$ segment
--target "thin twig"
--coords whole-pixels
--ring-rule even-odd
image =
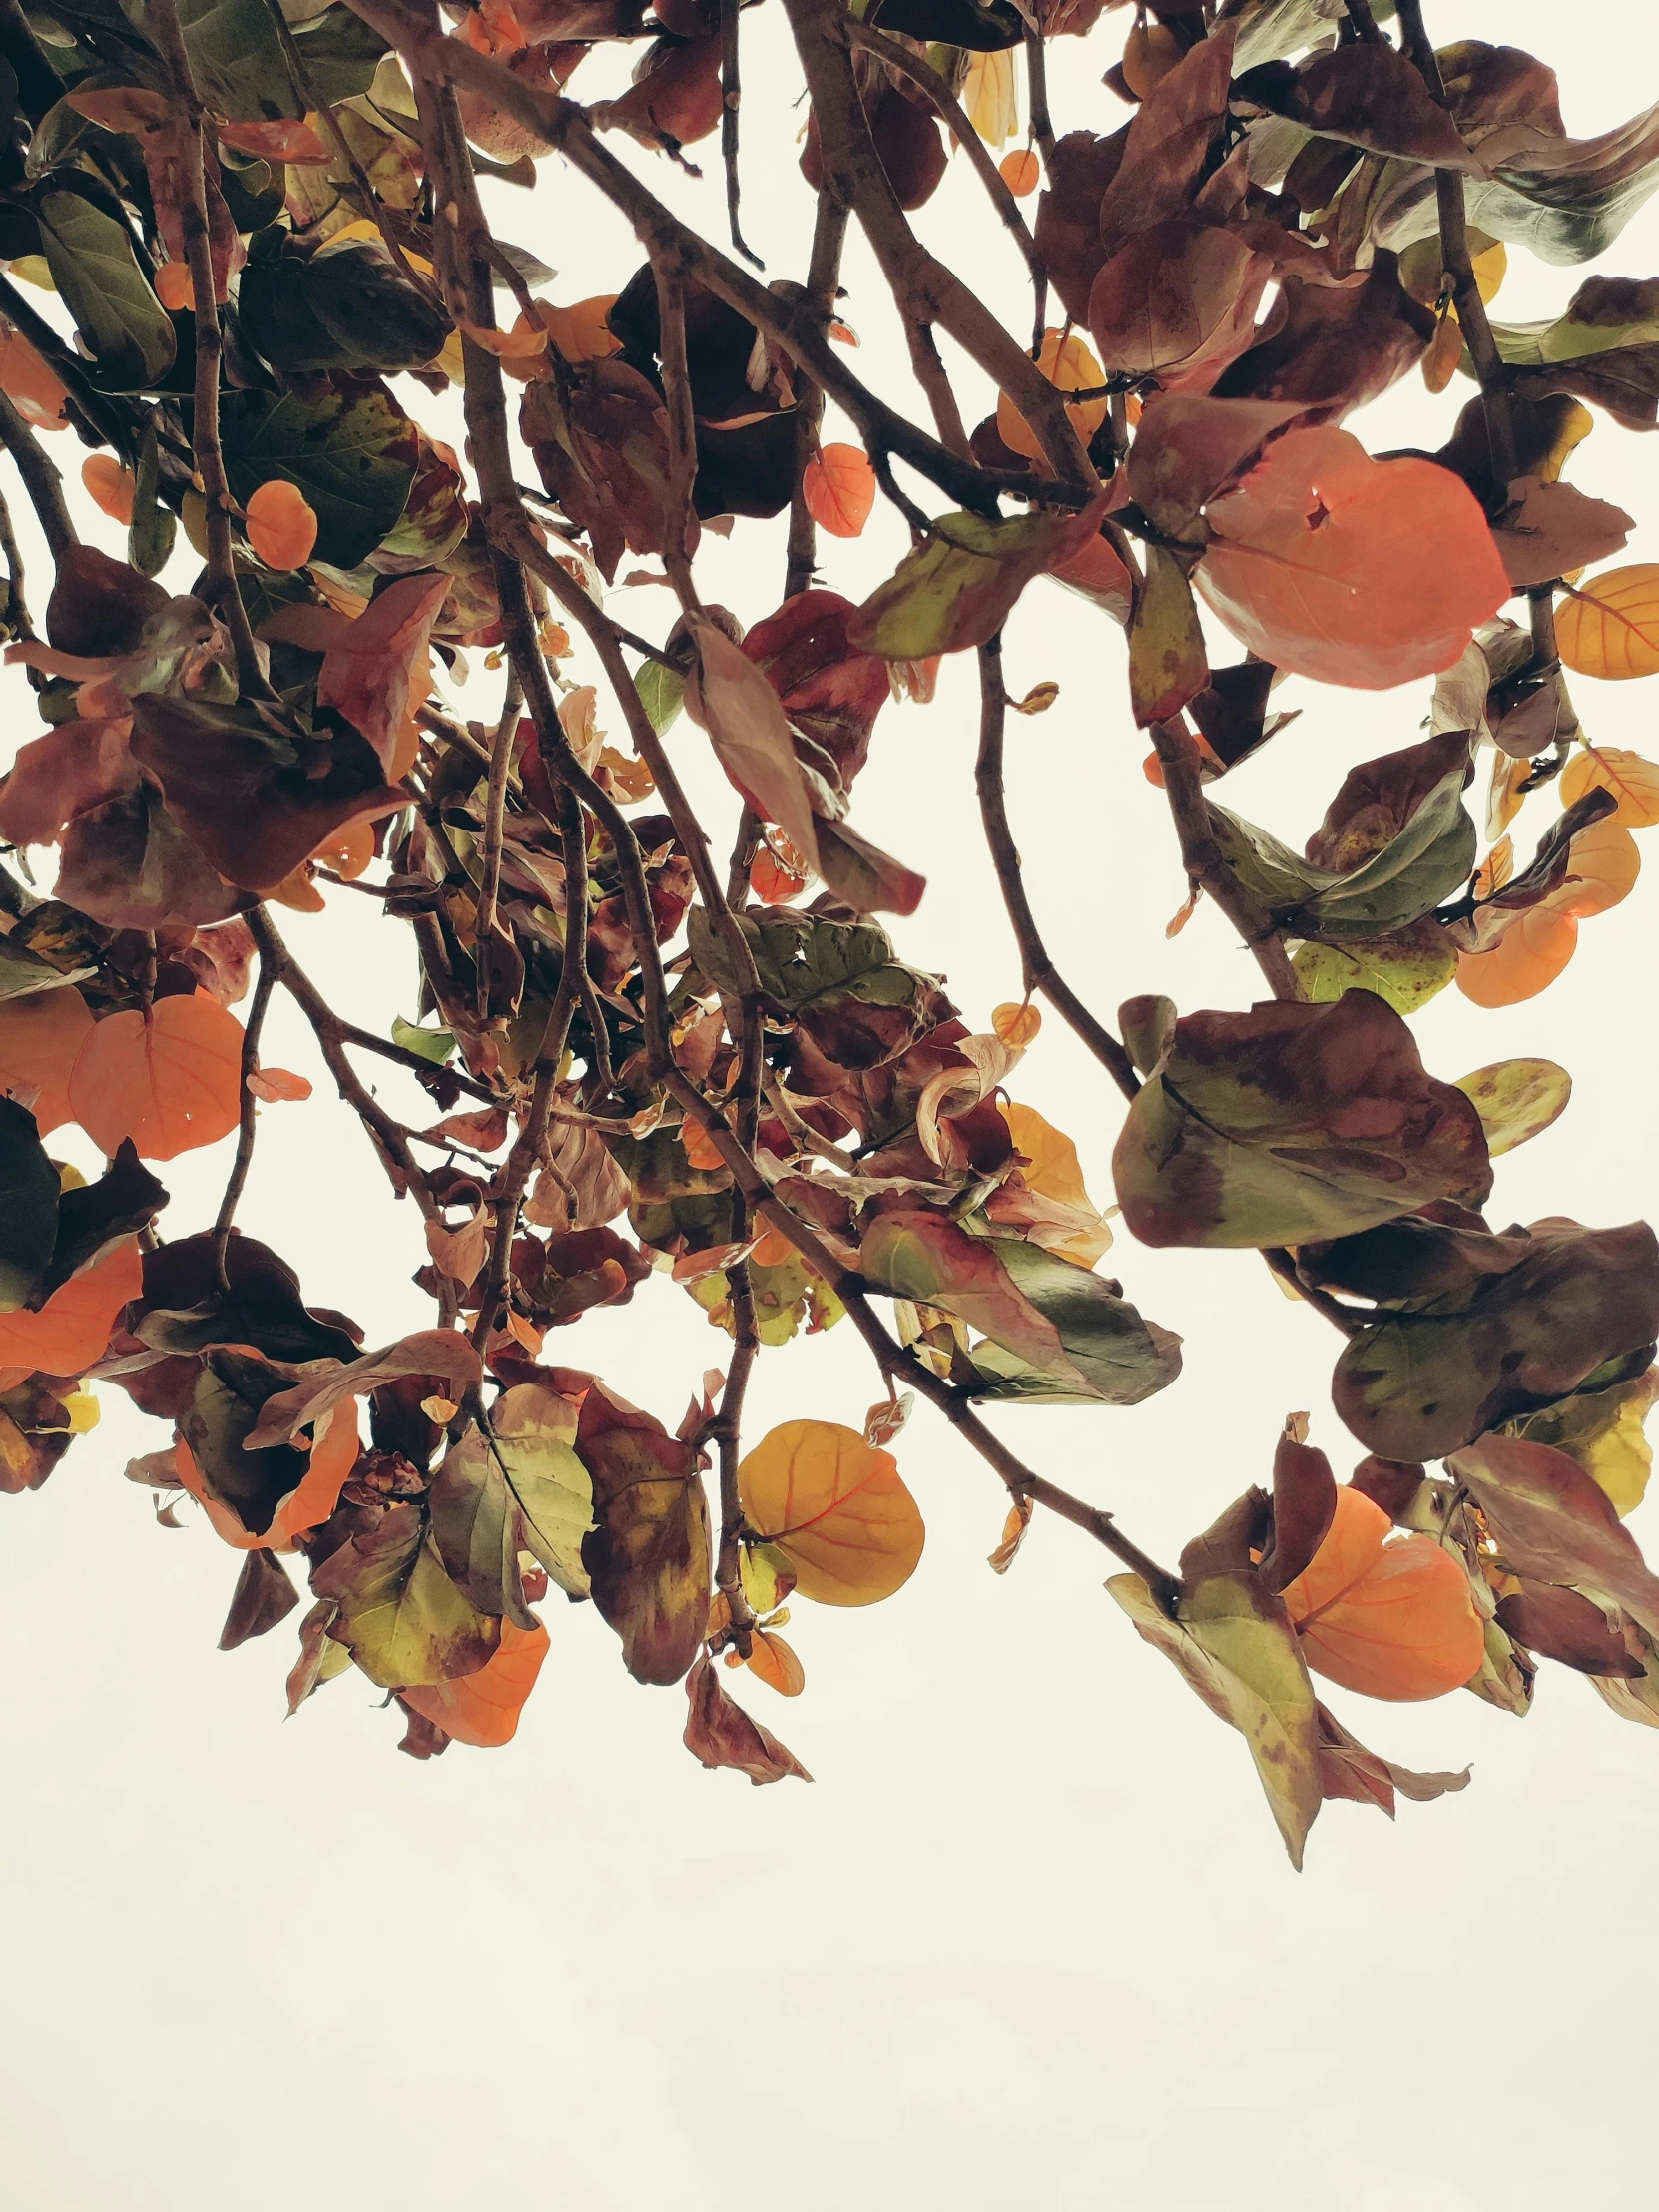
[[[764,269],[765,264],[743,239],[740,221],[740,188],[739,159],[741,87],[740,56],[740,12],[742,0],[720,0],[722,115],[722,157],[724,166],[729,233],[733,248],[757,269]]]
[[[1189,880],[1207,893],[1225,913],[1251,951],[1276,999],[1295,1001],[1301,999],[1300,985],[1270,911],[1244,887],[1217,847],[1201,780],[1197,747],[1180,718],[1153,725],[1150,735],[1162,767],[1166,793]]]
[[[486,1019],[489,1011],[491,951],[495,932],[505,830],[506,799],[512,755],[522,708],[522,690],[515,673],[509,672],[505,697],[492,744],[486,794],[485,819],[475,938],[477,1004],[480,1020]]]
[[[16,537],[8,503],[0,494],[0,557],[4,558],[7,580],[5,624],[12,637],[19,640],[31,640],[35,636],[26,601],[24,563]]]
[[[1042,994],[1112,1078],[1126,1099],[1132,1099],[1141,1085],[1125,1046],[1081,1001],[1057,971],[1040,934],[1025,888],[1020,855],[1008,823],[1004,773],[1004,744],[1007,705],[999,638],[978,650],[981,696],[980,747],[975,771],[982,826],[1020,955],[1025,992]]]
[[[1028,21],[1024,30],[1024,45],[1027,63],[1028,97],[1032,137],[1043,161],[1045,175],[1052,181],[1056,144],[1050,115],[1046,77],[1046,51],[1043,33]]]
[[[219,428],[219,392],[223,349],[207,197],[204,139],[204,117],[175,0],[153,0],[147,12],[168,65],[185,126],[179,138],[182,190],[180,216],[193,293],[196,358],[193,416],[194,453],[204,492],[208,568],[214,604],[231,637],[241,689],[246,695],[268,695],[251,627],[237,581],[230,518],[232,499]]]
[[[701,605],[693,579],[690,552],[695,526],[695,487],[698,467],[695,408],[688,369],[684,287],[677,272],[666,260],[653,260],[659,314],[659,356],[663,379],[669,435],[669,473],[664,499],[664,564],[683,610],[694,613]]]
[[[809,588],[817,567],[817,527],[806,502],[805,473],[819,447],[825,401],[821,387],[810,375],[798,374],[796,382],[796,458],[790,517],[784,598],[788,599]],[[848,217],[847,207],[826,179],[818,197],[812,252],[802,310],[817,319],[822,330],[827,331],[832,318]],[[729,887],[729,896],[738,897],[737,889]]]
[[[249,1082],[260,1066],[260,1045],[265,1020],[276,979],[274,969],[262,958],[244,1033],[241,1062],[240,1115],[237,1151],[213,1231],[215,1264],[222,1290],[228,1295],[230,1287],[226,1270],[226,1254],[238,1205],[245,1188],[255,1149],[257,1100]]]
[[[717,1446],[721,1515],[715,1586],[726,1599],[732,1620],[734,1646],[747,1658],[755,1620],[741,1581],[741,1538],[744,1522],[738,1487],[743,1408],[749,1381],[759,1350],[758,1328],[748,1260],[740,1260],[726,1271],[734,1323],[734,1350],[719,1407],[711,1432]]]
[[[61,563],[65,553],[80,541],[65,502],[60,473],[8,397],[0,391],[0,441],[10,453],[29,498],[55,564]]]

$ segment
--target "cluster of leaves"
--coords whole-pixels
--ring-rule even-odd
[[[916,1569],[923,1524],[890,1447],[917,1392],[941,1407],[1010,1493],[999,1573],[1043,1505],[1119,1559],[1111,1594],[1251,1749],[1294,1859],[1324,1798],[1434,1797],[1467,1777],[1411,1775],[1369,1752],[1315,1697],[1312,1675],[1384,1701],[1469,1690],[1522,1714],[1540,1656],[1587,1674],[1617,1712],[1659,1726],[1659,1589],[1622,1524],[1647,1480],[1659,1252],[1647,1227],[1489,1226],[1492,1160],[1562,1112],[1569,1078],[1544,1059],[1431,1077],[1405,1018],[1452,982],[1479,1008],[1540,992],[1639,869],[1634,831],[1659,823],[1659,768],[1583,737],[1565,679],[1659,670],[1659,569],[1582,570],[1620,550],[1631,519],[1562,478],[1597,409],[1638,428],[1659,415],[1659,292],[1597,276],[1538,327],[1487,317],[1509,245],[1569,264],[1600,252],[1659,178],[1659,115],[1587,142],[1567,136],[1545,65],[1509,47],[1430,45],[1413,0],[1151,0],[1105,80],[1128,121],[1053,139],[1044,55],[1121,0],[785,0],[811,103],[801,168],[818,214],[809,281],[769,288],[668,211],[601,134],[672,161],[719,128],[738,253],[737,7],[490,0],[431,12],[393,0],[41,0],[0,20],[9,126],[0,209],[0,428],[57,567],[39,637],[13,559],[4,620],[43,716],[0,787],[0,832],[19,854],[56,847],[53,894],[0,882],[0,1453],[11,1489],[43,1483],[110,1380],[174,1432],[130,1474],[191,1498],[243,1561],[223,1642],[268,1632],[309,1593],[290,1705],[352,1664],[398,1698],[413,1755],[508,1740],[547,1651],[546,1594],[592,1602],[637,1681],[687,1687],[689,1748],[764,1783],[806,1771],[724,1688],[719,1660],[798,1694],[787,1602],[874,1603]],[[1038,994],[1073,1027],[1129,1102],[1112,1167],[1125,1227],[1148,1245],[1250,1248],[1343,1334],[1332,1403],[1367,1454],[1343,1486],[1293,1415],[1271,1470],[1168,1570],[991,1433],[981,1403],[1134,1404],[1176,1381],[1180,1343],[1099,1271],[1113,1237],[1066,1136],[1011,1096]],[[1187,876],[1244,934],[1274,995],[1232,1012],[1131,998],[1112,1033],[1060,976],[1037,931],[1003,802],[1003,622],[1048,577],[1125,632],[1129,720],[1149,734]],[[304,1099],[305,1080],[261,1062],[264,1011],[278,988],[298,1005],[397,1193],[421,1212],[435,1325],[376,1350],[234,1224],[263,1105]],[[977,788],[1028,990],[976,1031],[873,916],[910,914],[926,886],[847,819],[879,719],[975,653],[984,706]],[[1287,672],[1376,691],[1434,676],[1430,733],[1349,773],[1301,852],[1209,795],[1285,724],[1270,695]],[[676,1429],[548,1353],[548,1333],[633,1296],[666,1275],[732,1340]],[[371,1034],[335,1014],[272,919],[358,880],[418,952],[421,1018]],[[485,225],[477,176],[609,197],[647,243],[648,263],[603,298],[555,301],[546,268]],[[910,232],[955,138],[1033,271],[1036,334],[1025,349]],[[743,1448],[743,1394],[760,1351],[843,1322],[869,1343],[887,1389],[859,1427],[796,1419]],[[875,395],[836,351],[839,243],[850,215],[867,234],[915,340],[936,436]],[[697,592],[699,533],[790,512],[783,601],[749,628]],[[1345,419],[1414,370],[1475,387],[1436,453],[1371,456]],[[912,550],[859,606],[818,581],[818,534],[857,536],[881,493],[911,524]],[[701,731],[743,807],[730,868],[718,873],[662,739]],[[217,1223],[164,1235],[156,1163],[237,1135]],[[87,491],[130,530],[125,564],[79,543],[41,434],[81,440]],[[605,612],[622,558],[662,560],[675,626],[649,645]],[[506,670],[495,726],[454,721],[435,685],[468,650]],[[936,323],[993,379],[996,411],[967,436],[930,334]],[[362,1051],[411,1071],[434,1101],[428,1129],[397,1122],[356,1072]],[[562,89],[597,47],[647,41],[627,91],[581,107]],[[404,402],[463,386],[471,475]],[[110,1163],[86,1186],[42,1140],[74,1121]],[[1562,808],[1517,866],[1509,826],[1544,791]],[[181,529],[205,565],[189,593],[158,583]],[[1212,668],[1200,600],[1242,651]],[[828,398],[863,443],[822,442]],[[629,741],[608,742],[592,659]],[[893,466],[954,504],[929,516]],[[542,492],[516,481],[514,421]],[[1486,850],[1466,798],[1484,772]]]

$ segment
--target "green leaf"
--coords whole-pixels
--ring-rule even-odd
[[[1132,1233],[1148,1244],[1265,1248],[1353,1234],[1442,1198],[1478,1207],[1491,1188],[1491,1172],[1478,1116],[1462,1092],[1425,1074],[1411,1033],[1397,1013],[1368,991],[1351,990],[1333,1004],[1268,1003],[1243,1014],[1204,1012],[1173,1023],[1153,1018],[1166,1001],[1131,1000],[1119,1016],[1127,1038],[1159,1043],[1162,1057],[1142,1063],[1147,1079],[1134,1099],[1115,1148],[1113,1166],[1118,1196]]]
[[[635,686],[654,729],[659,736],[664,734],[681,713],[685,680],[676,672],[656,662],[647,661],[634,675]]]
[[[178,11],[199,97],[209,108],[233,122],[271,121],[303,116],[304,105],[292,84],[283,52],[266,0],[178,0]]]
[[[529,1549],[567,1595],[589,1596],[591,1583],[582,1559],[582,1542],[594,1525],[592,1478],[573,1448],[577,1424],[576,1408],[543,1384],[525,1382],[504,1391],[490,1411],[490,1434],[474,1427],[448,1454],[430,1492],[434,1532],[449,1569],[486,1610],[507,1610],[520,1626],[534,1625],[523,1609],[517,1565],[519,1545]],[[499,1590],[507,1602],[499,1607],[484,1596],[484,1589]]]
[[[1407,938],[1383,937],[1373,939],[1356,938],[1339,945],[1309,941],[1299,946],[1292,961],[1307,1002],[1332,1003],[1350,989],[1370,990],[1404,1017],[1418,1011],[1455,977],[1457,956],[1443,940],[1417,943]]]
[[[500,1620],[477,1609],[449,1576],[418,1504],[388,1507],[374,1527],[346,1541],[311,1576],[314,1595],[335,1600],[341,1610],[329,1633],[347,1647],[368,1679],[387,1689],[430,1684],[479,1671],[494,1653],[500,1638]]]
[[[58,1230],[59,1176],[41,1144],[34,1116],[11,1098],[0,1098],[0,1311],[17,1311],[42,1283],[53,1254]]]
[[[1209,1709],[1244,1735],[1293,1866],[1301,1869],[1306,1838],[1321,1806],[1319,1710],[1296,1635],[1282,1604],[1250,1574],[1226,1573],[1204,1578],[1180,1600],[1178,1619],[1172,1619],[1158,1606],[1146,1582],[1134,1573],[1112,1577],[1105,1586],[1145,1641],[1168,1657]]]
[[[337,568],[351,570],[378,546],[402,515],[414,482],[419,458],[419,433],[384,389],[374,387],[345,394],[328,392],[315,397],[250,392],[227,393],[222,408],[222,429],[233,494],[244,505],[263,482],[279,477],[296,485],[318,517],[317,558]]]
[[[175,327],[142,272],[128,228],[78,190],[50,189],[38,195],[37,210],[41,239],[53,279],[94,359],[100,388],[114,392],[153,390],[173,367],[177,350]]]
[[[423,366],[441,350],[452,328],[446,315],[400,274],[379,245],[367,241],[348,244],[309,258],[289,254],[251,260],[241,278],[238,315],[251,342],[271,365],[288,372],[309,372],[345,367],[391,372]]]
[[[858,650],[891,660],[918,660],[984,643],[997,633],[1027,583],[1087,540],[1078,517],[1036,514],[997,521],[960,511],[935,518],[926,541],[906,556],[894,574],[847,619],[847,639]]]
[[[331,106],[368,93],[381,57],[390,49],[379,33],[348,7],[336,3],[293,30],[299,52],[318,97]]]
[[[139,445],[132,518],[129,530],[129,561],[141,575],[155,577],[171,557],[177,530],[176,517],[159,501],[159,447],[154,419],[147,423]]]
[[[850,1069],[872,1068],[894,1058],[950,1011],[936,980],[899,962],[887,934],[873,922],[848,923],[781,912],[739,920],[751,948],[761,986],[807,1033],[830,1061]],[[688,939],[699,968],[717,986],[735,994],[739,985],[703,908],[693,905],[688,914]]]
[[[444,1066],[453,1053],[455,1042],[452,1032],[443,1029],[433,1030],[419,1026],[399,1016],[392,1021],[391,1038],[394,1043],[437,1066]]]
[[[1536,1058],[1517,1058],[1487,1065],[1458,1080],[1456,1086],[1473,1102],[1485,1132],[1489,1157],[1497,1158],[1538,1135],[1555,1122],[1571,1100],[1572,1080],[1567,1071],[1554,1062]]]

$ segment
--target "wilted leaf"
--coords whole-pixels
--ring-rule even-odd
[[[1620,1523],[1614,1504],[1596,1482],[1565,1453],[1546,1444],[1497,1435],[1486,1435],[1449,1456],[1448,1472],[1472,1491],[1503,1561],[1512,1572],[1570,1586],[1601,1602],[1620,1606],[1649,1633],[1659,1635],[1659,1582],[1646,1567],[1637,1544]]]
[[[344,1541],[310,1576],[313,1596],[334,1600],[340,1609],[327,1634],[345,1647],[368,1678],[386,1689],[432,1684],[481,1670],[500,1645],[501,1621],[474,1608],[448,1576],[419,1505],[401,1504],[387,1507],[373,1524]]]
[[[274,1395],[265,1403],[258,1427],[249,1439],[254,1446],[287,1441],[345,1397],[363,1395],[404,1377],[430,1378],[450,1385],[457,1399],[480,1382],[483,1371],[482,1360],[468,1339],[455,1330],[435,1329],[413,1333],[377,1351],[315,1371],[309,1379]]]
[[[667,1685],[681,1680],[698,1652],[708,1617],[711,1565],[707,1499],[697,1470],[699,1453],[668,1434],[655,1419],[595,1382],[582,1403],[577,1450],[592,1477],[596,1527],[583,1548],[595,1605],[622,1640],[625,1665],[640,1682]]]
[[[1078,552],[1097,533],[1098,515],[1092,511],[1082,515],[1035,514],[993,521],[963,511],[936,517],[926,542],[907,554],[892,577],[861,605],[846,626],[849,642],[860,650],[900,663],[981,645],[998,632],[1028,581]]]
[[[521,1711],[535,1685],[548,1650],[548,1633],[538,1621],[529,1631],[503,1619],[499,1647],[479,1671],[460,1677],[403,1689],[402,1703],[454,1740],[484,1748],[502,1746],[515,1736]]]
[[[793,1776],[811,1782],[812,1776],[772,1733],[754,1720],[725,1693],[718,1672],[705,1652],[699,1656],[686,1684],[690,1708],[684,1736],[685,1745],[707,1769],[730,1767],[748,1775],[756,1786]]]
[[[1644,1432],[1645,1422],[1659,1393],[1659,1368],[1650,1368],[1641,1376],[1608,1388],[1574,1395],[1516,1424],[1516,1433],[1527,1441],[1548,1444],[1572,1457],[1605,1491],[1622,1520],[1643,1500],[1651,1471],[1652,1447]]]

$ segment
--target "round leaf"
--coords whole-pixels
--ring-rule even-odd
[[[888,1597],[907,1581],[921,1556],[925,1533],[918,1507],[903,1483],[891,1455],[868,1444],[855,1430],[830,1422],[798,1419],[775,1428],[745,1458],[739,1469],[739,1496],[750,1525],[790,1564],[800,1594],[828,1604],[864,1605]]]

